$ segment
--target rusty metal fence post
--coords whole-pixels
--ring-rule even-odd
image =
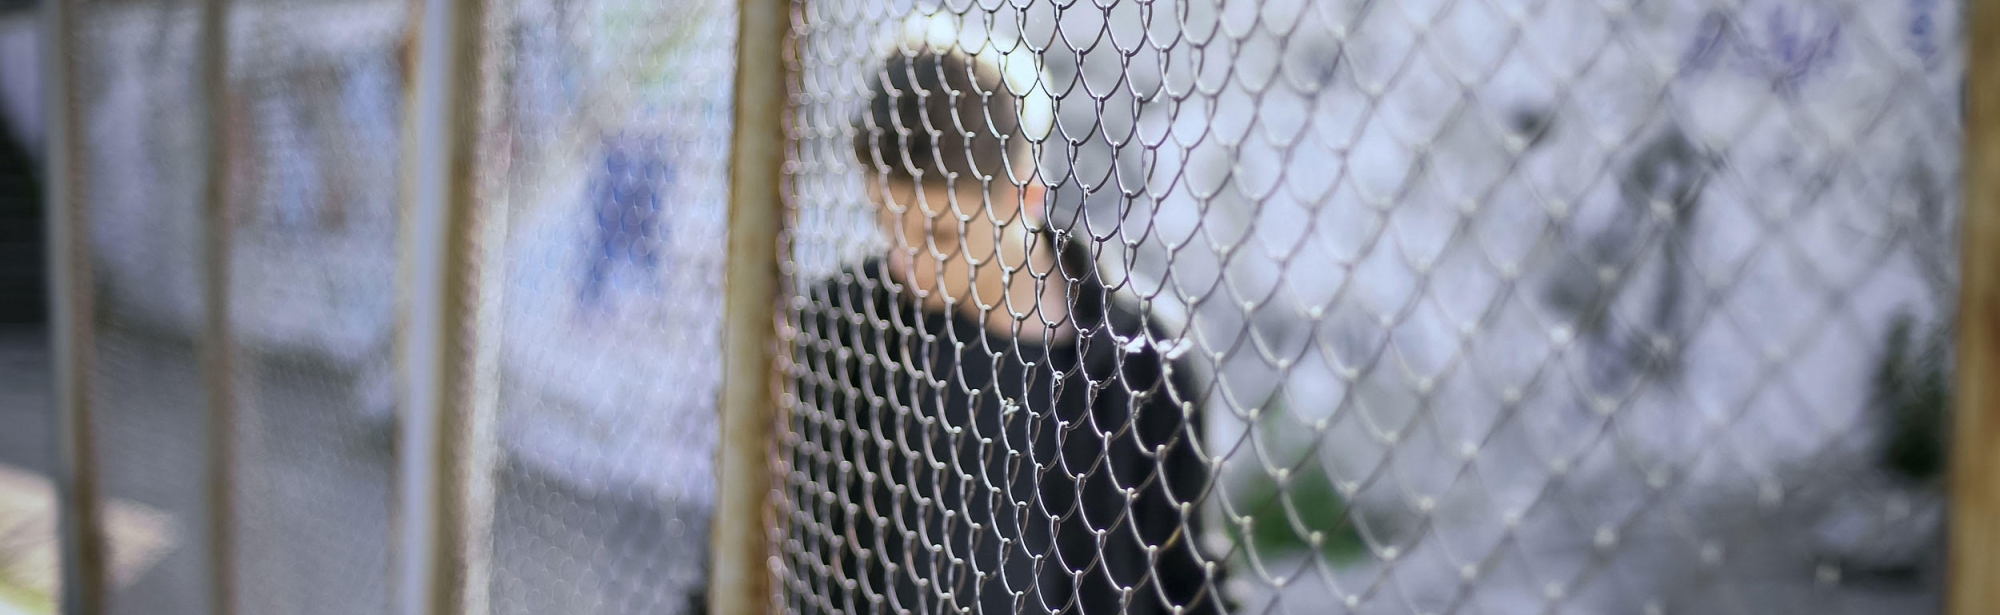
[[[719,615],[743,615],[768,612],[772,603],[768,542],[772,518],[767,504],[771,488],[768,450],[773,422],[775,303],[779,293],[778,238],[783,219],[782,183],[786,134],[783,123],[788,102],[788,71],[785,58],[790,25],[788,0],[743,0],[740,5],[731,155],[723,349],[725,356],[722,389],[716,509],[713,523],[710,612]]]
[[[491,213],[499,208],[481,196],[481,131],[488,108],[480,102],[490,83],[484,62],[488,7],[487,0],[425,0],[418,21],[412,103],[407,119],[406,216],[399,258],[402,311],[398,326],[398,358],[402,381],[394,558],[396,592],[391,611],[407,615],[442,613],[476,615],[486,611],[491,545],[496,398],[492,324],[499,310],[485,295],[491,287],[489,263],[504,223]]]
[[[59,499],[62,580],[61,609],[69,615],[103,614],[109,576],[90,407],[88,367],[92,358],[94,296],[88,235],[89,214],[82,191],[79,103],[74,87],[79,0],[50,0],[44,4],[44,50],[42,82],[47,126],[47,175],[46,204],[50,311],[49,332],[59,455],[55,482]]]
[[[1958,320],[1957,383],[1953,431],[1949,562],[1947,583],[1948,611],[1954,615],[1988,614],[2000,607],[2000,523],[2000,418],[2000,348],[2000,81],[1992,72],[2000,69],[2000,5],[1981,0],[1968,6],[1965,130],[1961,256],[1962,272]]]
[[[235,434],[238,428],[235,347],[230,270],[233,257],[234,219],[228,197],[229,167],[227,147],[230,0],[203,0],[200,6],[201,39],[197,57],[200,82],[198,111],[201,123],[203,224],[202,243],[205,320],[199,342],[208,413],[207,485],[209,504],[207,527],[209,541],[210,607],[216,615],[236,613],[237,595],[235,558],[237,523],[235,500],[237,455]]]

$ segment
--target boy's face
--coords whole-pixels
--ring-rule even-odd
[[[976,181],[960,180],[955,186],[941,180],[917,182],[902,178],[873,178],[868,187],[868,195],[876,207],[877,220],[890,243],[889,266],[903,280],[916,283],[922,290],[934,287],[930,282],[941,274],[951,279],[969,271],[975,261],[982,266],[995,261],[1009,262],[1024,256],[1029,234],[1046,223],[1044,198],[1047,189],[1035,181],[1020,187],[1003,175],[984,185]],[[1028,169],[1016,169],[1015,177],[1029,177]]]

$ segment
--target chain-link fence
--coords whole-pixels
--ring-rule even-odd
[[[72,137],[80,192],[64,211],[82,211],[96,313],[85,322],[93,352],[73,359],[85,367],[94,477],[107,497],[115,589],[103,603],[114,612],[366,613],[394,610],[399,558],[415,542],[396,523],[416,513],[395,500],[412,480],[401,466],[411,409],[399,394],[399,298],[410,225],[408,103],[418,89],[419,13],[410,3],[337,0],[325,2],[79,2],[69,35],[78,65],[71,74],[78,131]],[[479,341],[499,357],[496,449],[490,519],[490,611],[511,613],[687,613],[701,605],[714,445],[713,404],[720,291],[726,163],[710,154],[726,149],[735,6],[731,3],[522,2],[491,3],[495,20],[465,39],[487,50],[479,73],[493,92],[485,142],[501,154],[479,160],[488,220],[500,220],[505,247],[487,257],[500,272],[482,300],[502,308],[494,334]],[[26,579],[0,578],[0,605],[15,607],[15,586],[26,586],[28,613],[55,608],[54,588],[38,573]],[[206,10],[223,11],[222,83],[205,82]],[[225,212],[204,210],[209,173],[222,177]],[[147,513],[138,536],[119,523],[128,509]],[[210,323],[216,297],[227,298],[226,329]],[[225,112],[220,127],[203,123],[213,104]],[[6,348],[40,354],[32,337]]]
[[[344,2],[230,4],[224,32],[210,31],[200,2],[91,2],[78,6],[78,145],[98,309],[91,322],[97,336],[88,402],[95,411],[97,466],[108,496],[164,511],[166,540],[155,549],[158,563],[132,571],[106,605],[114,612],[351,612],[385,606],[390,511],[392,406],[390,356],[403,78],[397,52],[407,11],[398,3]],[[222,166],[223,227],[208,205],[212,164]],[[209,37],[225,37],[223,58],[207,58]],[[218,299],[226,303],[224,329],[210,321]],[[223,70],[219,92],[203,80],[211,67]],[[204,114],[219,106],[223,120],[212,132]],[[110,551],[125,550],[114,526]],[[222,278],[206,267],[224,258]]]
[[[205,103],[197,76],[204,60],[198,51],[202,33],[198,2],[89,3],[77,6],[77,38],[102,42],[77,48],[72,85],[77,123],[88,127],[72,146],[82,163],[74,172],[79,198],[97,206],[81,229],[97,252],[83,263],[97,292],[91,311],[71,316],[89,322],[93,333],[76,369],[85,374],[95,456],[91,462],[106,500],[137,502],[165,514],[157,533],[169,540],[155,550],[149,575],[113,570],[110,593],[101,599],[107,612],[192,611],[212,609],[210,585],[215,577],[205,520],[219,513],[206,493],[210,424],[198,342],[189,336],[159,344],[151,332],[174,325],[200,327],[209,296],[201,283],[204,187],[201,117],[189,112]],[[105,548],[114,553],[131,547],[116,543]]]
[[[1943,583],[1944,467],[1959,282],[1964,3],[1948,0],[1251,0],[941,1],[323,0],[68,0],[58,48],[53,193],[58,301],[54,396],[87,454],[51,498],[103,490],[112,612],[141,612],[699,612],[712,604],[801,613],[1899,613],[1936,611]],[[741,233],[759,213],[777,215],[776,250],[745,258]],[[752,121],[767,98],[746,82],[788,86],[780,125]],[[745,142],[779,130],[782,167],[757,169]],[[0,355],[24,354],[33,337],[7,334]],[[777,300],[739,281],[769,274]],[[107,576],[100,560],[67,577]]]
[[[797,612],[1907,613],[1938,609],[1943,511],[1939,482],[1955,287],[1961,8],[1952,2],[1513,2],[1509,1],[881,2],[831,0],[793,3],[797,53],[783,306],[779,529],[780,609]]]
[[[704,584],[714,449],[725,213],[727,149],[735,4],[710,0],[525,0],[513,4],[505,100],[510,141],[502,331],[501,440],[508,454],[496,511],[494,613],[695,613]]]

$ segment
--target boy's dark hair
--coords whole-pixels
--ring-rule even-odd
[[[896,53],[887,58],[882,69],[869,79],[869,107],[854,121],[853,149],[857,160],[865,170],[907,180],[941,181],[952,176],[975,181],[986,175],[1007,182],[1009,164],[1026,155],[1015,96],[1005,87],[1001,67],[958,51],[937,52],[926,50],[914,54]]]

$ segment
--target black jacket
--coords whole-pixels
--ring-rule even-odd
[[[812,288],[790,308],[798,312],[790,370],[797,392],[790,416],[790,490],[794,504],[785,580],[796,611],[858,613],[1167,613],[1169,604],[1190,605],[1189,613],[1213,613],[1219,578],[1211,578],[1193,548],[1200,531],[1192,514],[1208,489],[1209,473],[1198,452],[1200,417],[1188,371],[1167,360],[1151,341],[1160,337],[1143,314],[1110,300],[1080,244],[1062,248],[1058,281],[1068,278],[1077,339],[1049,346],[988,334],[981,324],[963,316],[921,311],[876,259]]]

